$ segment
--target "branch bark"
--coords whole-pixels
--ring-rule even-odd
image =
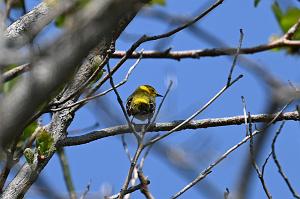
[[[174,59],[179,61],[182,59],[190,58],[194,59],[198,59],[202,57],[212,57],[228,55],[233,55],[237,52],[237,48],[212,48],[210,49],[198,49],[194,50],[176,51],[172,51],[169,49],[165,51],[152,51],[134,52],[127,58],[130,59],[135,59],[142,55],[143,59],[150,58],[155,58]],[[300,47],[300,41],[296,41],[284,40],[281,39],[267,44],[263,44],[251,47],[245,48],[241,48],[239,54],[252,54],[261,52],[277,48],[284,47]],[[126,53],[126,51],[116,51],[112,54],[111,58],[119,58],[123,57]]]
[[[95,131],[79,136],[68,137],[58,143],[58,146],[71,146],[84,144],[100,139],[107,137],[123,134],[131,132],[130,128],[126,125],[117,126],[99,130],[100,131]],[[234,125],[240,125],[244,124],[245,120],[243,115],[239,116],[220,118],[209,119],[197,120],[193,120],[189,122],[185,125],[175,131],[180,131],[184,129],[197,129],[204,128],[225,126]],[[179,125],[184,120],[180,120],[176,121],[164,123],[155,123],[149,127],[148,132],[153,132],[168,131]],[[253,123],[261,122],[265,122],[265,123],[269,122],[274,118],[276,114],[260,114],[256,115],[250,115]],[[276,121],[288,120],[292,120],[296,121],[300,120],[300,114],[296,111],[291,112],[287,112],[280,115],[276,120]],[[137,131],[141,131],[142,125],[136,125],[135,127]]]

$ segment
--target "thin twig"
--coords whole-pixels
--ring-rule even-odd
[[[224,193],[224,199],[229,199],[229,196],[230,192],[228,188],[226,188],[226,191]]]
[[[77,198],[75,190],[72,179],[70,170],[68,161],[65,153],[64,148],[59,148],[57,151],[58,156],[60,161],[60,164],[62,168],[64,179],[66,186],[67,187],[70,199],[75,199]]]
[[[170,82],[166,91],[161,101],[155,114],[152,120],[147,126],[145,129],[145,132],[147,132],[150,126],[152,126],[155,122],[159,113],[166,98],[168,94],[171,89],[173,82],[174,81],[170,81]]]
[[[159,105],[157,110],[153,118],[151,123],[153,124],[156,120],[159,113],[166,98],[169,92],[170,91],[173,84],[173,80],[172,82],[171,80],[166,91],[162,99],[160,104]]]
[[[89,126],[77,129],[70,130],[68,131],[68,135],[73,134],[73,135],[76,134],[92,130],[100,126],[101,125],[97,122],[95,122],[95,123]]]
[[[127,122],[129,127],[130,127],[132,131],[136,137],[138,142],[140,142],[140,135],[136,132],[135,128],[131,122],[126,112],[126,110],[123,104],[123,102],[114,84],[113,79],[109,65],[110,64],[107,64],[108,74],[110,78],[110,83],[116,96],[117,96],[117,100],[121,108]]]
[[[271,151],[265,160],[262,166],[262,171],[261,172],[264,177],[265,168],[268,162],[268,161],[272,154],[272,153]]]
[[[120,192],[119,199],[123,199],[124,196],[128,188],[130,180],[131,180],[132,176],[132,174],[134,170],[136,167],[138,159],[143,149],[143,144],[144,143],[140,142],[134,155],[133,159],[132,159],[130,167],[126,178],[122,188]]]
[[[289,29],[285,34],[283,37],[285,40],[291,40],[295,34],[298,29],[299,29],[300,25],[300,17],[297,22],[291,27]]]
[[[245,124],[246,130],[246,135],[250,134],[249,133],[248,123],[247,120],[247,115],[246,104],[244,96],[241,96],[242,101],[243,105],[243,111]]]
[[[131,156],[129,151],[128,146],[125,139],[125,135],[123,134],[122,133],[121,138],[123,147],[126,154],[130,162],[132,161]]]
[[[144,163],[147,157],[150,152],[150,150],[151,150],[153,145],[151,145],[147,147],[145,152],[144,153],[143,158],[142,156],[139,166],[140,171],[143,167],[144,165]],[[154,138],[159,136],[160,135],[156,135],[151,139],[155,139]]]
[[[140,184],[130,187],[125,191],[124,190],[124,195],[126,195],[134,192],[141,189],[143,185],[144,184]],[[120,193],[117,194],[112,196],[107,196],[103,198],[107,199],[118,199],[120,195]],[[147,185],[151,183],[150,182],[148,179],[146,182]]]
[[[256,172],[261,183],[265,193],[268,198],[268,199],[272,199],[272,197],[269,190],[268,189],[265,182],[263,172],[260,171],[259,167],[256,162],[254,154],[253,144],[253,140],[252,129],[251,117],[249,117],[249,125],[250,145],[250,153],[252,166],[253,166]],[[248,115],[250,116],[250,112]],[[269,158],[265,159],[268,160],[268,159]],[[264,162],[267,163],[267,161]]]
[[[273,139],[272,144],[272,156],[275,163],[278,169],[279,174],[281,175],[284,180],[290,191],[294,197],[295,198],[299,199],[300,197],[293,187],[289,180],[287,176],[284,172],[282,167],[277,157],[275,149],[275,144],[279,135],[280,134],[285,123],[284,121],[283,121],[277,131]]]
[[[242,29],[240,29],[240,37],[239,42],[236,53],[233,60],[232,65],[230,69],[230,71],[228,77],[227,85],[229,85],[231,81],[232,77],[232,74],[235,66],[236,66],[238,55],[239,57],[241,47],[242,45],[243,38],[244,34]]]
[[[3,82],[6,82],[11,80],[21,74],[29,70],[30,68],[30,64],[24,64],[19,66],[18,66],[4,73],[3,72],[2,78],[1,76]]]
[[[178,192],[170,198],[174,199],[179,197],[180,196],[196,184],[203,179],[210,173],[211,173],[213,168],[217,165],[223,160],[230,154],[238,148],[245,143],[250,139],[250,135],[248,135],[241,141],[228,150],[209,166],[205,169],[191,182]],[[273,119],[268,123],[264,129],[260,130],[255,130],[252,134],[253,137],[262,132],[272,124],[282,113],[287,106],[286,104],[281,110],[281,111],[277,113]]]
[[[140,188],[141,193],[145,196],[146,199],[154,199],[154,198],[150,192],[148,187],[147,184],[148,179],[145,177],[141,169],[140,171],[139,169],[138,173],[138,177],[142,185],[141,190]]]
[[[85,190],[80,198],[81,199],[85,199],[90,189],[91,184],[91,180],[87,185]]]

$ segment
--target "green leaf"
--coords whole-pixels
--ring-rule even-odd
[[[90,1],[91,0],[79,0],[78,3],[78,7],[81,8],[88,4]]]
[[[38,123],[35,121],[34,121],[25,128],[21,137],[21,139],[25,140],[25,139],[29,138],[38,126]]]
[[[41,129],[41,133],[40,131],[36,139],[36,145],[38,152],[39,156],[44,158],[47,157],[51,150],[53,146],[54,142],[54,140],[50,133],[48,133],[45,129]]]
[[[11,80],[4,83],[2,87],[2,92],[5,93],[9,93],[15,85],[17,83],[18,79],[19,78],[15,78]]]
[[[282,11],[278,4],[278,3],[275,2],[272,6],[272,9],[280,28],[281,29],[283,33],[285,33],[295,24],[296,24],[300,16],[300,9],[296,7],[289,7],[286,11]],[[300,30],[299,30],[294,34],[293,39],[298,40],[300,39]],[[300,50],[299,49],[299,48],[294,47],[296,48],[288,48],[288,52],[290,53],[294,53]]]
[[[300,16],[300,9],[295,7],[291,7],[289,8],[284,12],[281,10],[277,2],[272,5],[273,14],[274,12],[277,21],[283,33],[286,33],[298,20]],[[297,33],[297,38],[300,36],[300,32],[298,30]]]
[[[34,153],[32,149],[28,148],[26,148],[23,153],[26,160],[29,164],[32,164],[34,160]]]
[[[151,5],[153,5],[157,4],[162,6],[166,5],[166,0],[152,0],[148,3]]]
[[[254,6],[257,7],[260,2],[260,0],[254,0]]]
[[[38,123],[35,121],[34,121],[25,128],[17,144],[17,148],[21,148],[26,140],[33,134],[35,130],[38,126]]]
[[[61,14],[63,15],[58,16],[55,20],[54,22],[56,26],[61,28],[61,26],[62,28],[64,24],[66,19],[66,15],[65,14]]]

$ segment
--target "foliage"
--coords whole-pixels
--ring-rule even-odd
[[[285,33],[299,20],[300,14],[300,9],[295,7],[290,7],[285,11],[284,11],[279,7],[278,3],[275,2],[272,6],[272,9],[280,28],[281,29],[283,33]],[[299,53],[299,48],[295,47],[289,47],[291,48],[287,48],[287,52],[293,54],[295,53]],[[300,32],[299,30],[294,34],[293,39],[298,40],[300,39]]]
[[[48,133],[45,129],[41,129],[41,130],[37,136],[36,141],[36,145],[39,157],[42,159],[46,158],[51,151],[53,146],[54,140],[50,133]]]
[[[29,164],[32,164],[34,160],[34,153],[32,149],[28,148],[26,148],[23,153],[26,160]]]
[[[162,6],[166,5],[166,1],[164,0],[152,0],[150,1],[150,5],[152,5],[157,4]]]
[[[23,143],[32,135],[38,126],[38,123],[35,121],[34,121],[25,128],[18,142],[17,146],[18,148],[22,147]]]
[[[283,33],[286,33],[289,29],[293,25],[297,22],[300,16],[300,9],[295,7],[292,7],[288,8],[284,13],[281,9],[278,4],[278,3],[275,2],[272,6],[272,9],[278,23]],[[294,38],[295,39],[300,39],[300,31],[298,30],[295,35]]]

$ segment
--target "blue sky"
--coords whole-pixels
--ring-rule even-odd
[[[163,122],[186,118],[202,106],[222,88],[226,83],[231,61],[227,56],[213,58],[185,59],[178,61],[163,59],[143,59],[134,71],[126,84],[118,89],[124,101],[139,84],[149,84],[154,86],[160,93],[164,93],[169,79],[174,81],[175,85],[168,96],[159,116],[159,122]],[[271,1],[262,0],[258,7],[254,9],[253,0],[225,0],[223,4],[198,23],[197,25],[230,46],[237,47],[239,38],[239,29],[243,28],[244,34],[243,46],[247,47],[267,43],[272,35],[281,35],[280,29],[271,10]],[[124,181],[130,164],[124,151],[119,137],[110,137],[84,145],[66,148],[76,189],[80,194],[91,180],[91,193],[99,193],[100,188],[106,185],[112,186],[114,194],[119,191]],[[245,135],[245,126],[231,126],[227,127],[192,130],[187,130],[175,133],[163,141],[164,145],[178,148],[183,146],[192,150],[194,155],[203,157],[195,160],[195,169],[199,172],[232,146],[242,140]],[[245,96],[248,111],[254,114],[263,113],[268,102],[267,86],[254,75],[241,66],[237,66],[233,74],[233,78],[243,73],[244,77],[227,91],[201,115],[197,119],[243,115],[241,96]],[[158,150],[154,149],[145,162],[144,172],[151,182],[149,187],[155,198],[168,198],[178,191],[197,175],[185,178],[167,162],[167,158]],[[69,130],[85,128],[98,122],[100,125],[97,129],[123,123],[125,120],[114,94],[110,93],[98,102],[91,102],[85,107],[78,111],[74,120]],[[288,120],[277,143],[277,149],[278,157],[296,189],[300,191],[299,174],[298,170],[300,163],[296,152],[300,143],[299,123]],[[266,67],[272,74],[285,82],[289,80],[294,83],[300,83],[299,66],[299,58],[295,56],[290,56],[283,52],[268,51],[245,57],[254,60]],[[206,179],[214,185],[216,189],[222,193],[227,187],[231,192],[235,191],[237,179],[241,176],[240,169],[244,162],[249,149],[247,143],[218,165]],[[125,31],[127,34],[140,35],[144,34],[153,35],[165,32],[171,28],[169,24],[142,16],[137,16]],[[218,47],[202,39],[200,35],[196,38],[187,31],[182,31],[174,36],[172,42],[166,46],[176,50],[188,50]],[[281,178],[271,159],[266,169],[266,182],[274,198],[292,198],[291,194]],[[156,6],[150,9],[156,9],[188,17],[197,12],[204,5],[195,0],[186,1],[168,0],[166,7]],[[67,194],[58,160],[55,155],[41,174],[60,193]],[[251,189],[249,198],[264,198],[265,196],[257,177],[254,176],[255,185]],[[202,191],[193,188],[184,194],[181,198],[210,198]],[[116,73],[115,80],[117,82],[123,79],[127,71],[135,60],[130,60]],[[41,41],[52,39],[60,31],[51,26],[42,34]],[[117,42],[116,50],[125,50],[129,48],[132,42],[126,41],[126,35],[122,35]],[[155,47],[157,42],[150,42],[142,45],[139,49],[151,50]],[[113,113],[116,117],[109,118],[104,111],[104,107],[112,107]],[[264,158],[271,149],[271,139],[265,145]],[[142,198],[141,193],[133,193],[132,198]],[[135,148],[134,141],[129,150],[133,153]],[[32,0],[31,7],[40,2]],[[49,117],[45,115],[44,122],[46,123]],[[299,6],[296,1],[288,1]],[[112,65],[118,60],[112,60]],[[29,198],[34,195],[28,193]],[[105,88],[111,86],[107,84]],[[128,140],[132,140],[129,135]]]

